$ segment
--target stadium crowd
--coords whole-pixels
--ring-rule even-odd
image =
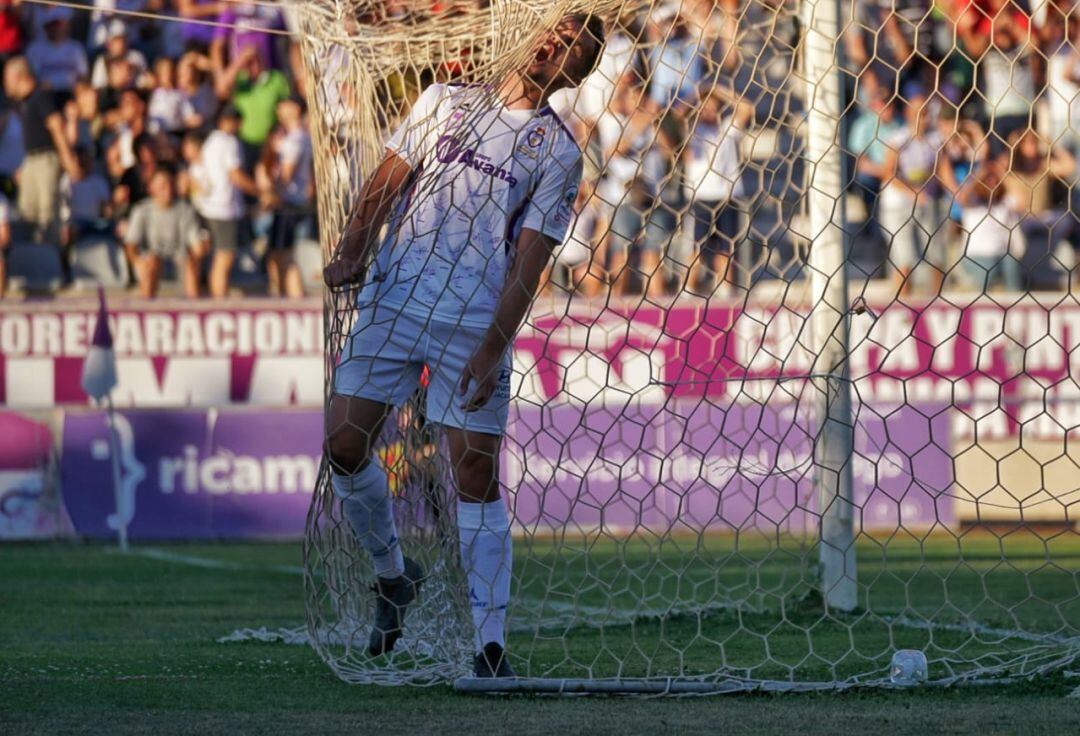
[[[1033,7],[1024,0],[875,0],[842,6],[845,95],[842,133],[852,259],[865,276],[892,279],[891,293],[936,293],[948,278],[950,287],[985,289],[1062,288],[1076,260],[1071,243],[1077,227],[1072,201],[1080,127],[1080,21],[1072,0],[1047,0]],[[591,183],[596,191],[563,258],[576,288],[595,291],[600,283],[615,281],[618,291],[643,287],[649,295],[686,289],[708,294],[747,281],[764,270],[752,254],[778,250],[793,228],[757,228],[762,192],[760,172],[772,164],[747,165],[746,155],[766,129],[804,130],[804,105],[800,100],[783,109],[776,86],[797,86],[790,52],[777,80],[766,79],[772,56],[795,47],[794,35],[765,44],[748,43],[760,18],[780,3],[706,0],[662,7],[646,18],[634,18],[611,37],[606,58],[624,53],[606,76],[618,79],[602,112],[578,111],[592,130],[598,174]],[[785,186],[797,199],[804,185],[791,173]]]
[[[287,16],[269,3],[207,0],[99,0],[87,12],[11,0],[0,0],[0,58],[4,63],[4,103],[0,117],[0,246],[17,241],[60,245],[66,268],[83,243],[112,238],[121,245],[140,295],[154,296],[165,273],[175,271],[185,295],[227,295],[239,255],[262,264],[269,294],[300,296],[305,288],[293,255],[296,244],[316,237],[313,161],[298,48],[287,32]],[[898,289],[935,291],[945,280],[972,288],[1061,286],[1074,260],[1067,254],[1077,227],[1071,202],[1080,127],[1080,17],[1065,0],[872,0],[843,6],[847,112],[843,120],[849,194],[853,260],[878,261],[865,275],[893,278]],[[578,195],[576,223],[556,256],[557,283],[576,292],[713,293],[741,280],[734,265],[748,244],[766,252],[791,235],[787,225],[768,235],[755,225],[762,195],[746,156],[765,131],[798,132],[803,122],[793,40],[774,30],[761,42],[766,16],[793,12],[783,0],[683,0],[614,23],[599,69],[574,96],[552,101],[588,148],[586,179]],[[387,2],[384,16],[364,16],[360,23],[401,22],[413,5]],[[768,79],[769,58],[786,50],[787,65],[779,79]],[[797,197],[803,185],[791,167],[785,185]],[[171,19],[112,14],[112,8],[148,12]]]
[[[164,273],[175,270],[186,296],[227,295],[238,254],[257,252],[263,257],[269,293],[299,297],[304,291],[290,252],[298,241],[315,237],[313,158],[296,47],[286,33],[282,11],[264,3],[132,0],[100,0],[89,13],[65,7],[0,0],[0,57],[3,61],[4,110],[0,115],[0,241],[7,248],[13,239],[61,249],[63,266],[68,272],[80,248],[104,239],[120,244],[140,294],[150,298],[157,293]],[[172,20],[112,14],[112,8],[174,16]],[[6,280],[0,273],[0,295]]]

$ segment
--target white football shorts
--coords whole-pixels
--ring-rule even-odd
[[[444,425],[485,434],[501,435],[505,433],[510,396],[511,358],[509,350],[504,357],[494,393],[485,405],[473,412],[465,412],[462,406],[466,398],[458,390],[464,368],[483,338],[485,329],[438,321],[395,307],[367,305],[358,308],[356,320],[339,358],[333,378],[335,394],[400,406],[416,392],[424,366],[429,367],[430,377],[426,402],[426,420]],[[469,396],[475,387],[475,381],[470,383]]]

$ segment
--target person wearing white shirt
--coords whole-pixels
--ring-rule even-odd
[[[69,27],[67,14],[56,12],[45,15],[44,37],[30,44],[26,51],[26,57],[32,72],[44,88],[55,91],[70,92],[78,80],[88,74],[88,65],[85,51],[82,45],[68,37]],[[59,11],[65,8],[55,7],[51,11]]]
[[[729,264],[740,236],[740,216],[735,199],[743,194],[741,180],[740,145],[754,116],[753,104],[718,86],[699,106],[699,112],[683,154],[684,164],[683,186],[686,198],[691,204],[694,243],[696,251],[689,277],[689,288],[705,295],[712,294],[718,276],[721,285],[730,280]],[[733,106],[730,116],[721,119],[720,112],[725,102]]]
[[[540,39],[527,63],[492,86],[430,85],[388,142],[384,159],[363,184],[342,240],[323,275],[328,287],[341,290],[362,282],[353,326],[334,373],[332,395],[327,411],[327,454],[332,470],[332,486],[361,547],[368,551],[375,573],[375,620],[368,642],[368,655],[379,656],[393,649],[402,633],[405,610],[415,599],[426,574],[418,563],[404,556],[397,536],[386,474],[372,458],[372,444],[390,410],[413,396],[426,363],[430,368],[425,417],[444,426],[457,489],[459,544],[471,602],[475,650],[473,675],[483,678],[515,676],[504,653],[506,613],[510,600],[512,554],[509,515],[499,492],[497,462],[510,406],[511,344],[534,299],[543,270],[568,229],[583,170],[582,150],[547,103],[554,90],[579,84],[595,68],[603,46],[604,25],[595,15],[566,15]]]
[[[124,21],[114,18],[105,26],[106,39],[102,52],[96,58],[92,69],[90,82],[94,89],[102,90],[109,85],[108,65],[110,60],[122,58],[129,62],[134,79],[138,82],[148,70],[146,57],[139,51],[130,47],[128,39],[128,28]]]
[[[999,283],[1009,292],[1022,291],[1022,277],[1019,259],[1023,257],[1027,244],[1020,223],[1024,210],[1017,198],[1007,193],[1003,184],[1000,161],[992,160],[981,164],[972,175],[961,187],[958,196],[962,206],[961,227],[967,237],[961,266],[979,293],[985,293],[993,286]]]
[[[243,169],[241,144],[236,135],[240,120],[239,112],[231,105],[226,105],[218,115],[217,129],[206,138],[196,160],[192,162],[189,171],[193,204],[206,223],[213,252],[209,277],[209,289],[212,297],[220,298],[227,297],[230,271],[238,250],[247,244],[249,237],[244,195],[256,196],[258,191],[254,181]]]
[[[149,129],[151,133],[165,132],[171,134],[179,134],[187,127],[193,127],[196,122],[202,120],[187,97],[175,84],[175,76],[176,66],[174,60],[162,56],[154,64],[155,86],[148,102]]]
[[[931,123],[931,109],[925,94],[919,91],[908,91],[904,112],[905,126],[889,136],[885,141],[887,149],[883,170],[885,174],[880,202],[880,218],[884,236],[889,240],[889,261],[894,268],[894,281],[900,294],[910,294],[912,287],[912,272],[921,262],[931,266],[928,291],[935,294],[939,291],[944,278],[945,260],[944,238],[948,213],[939,196],[942,178],[952,179],[943,173],[949,162],[943,151],[944,142]]]
[[[631,254],[636,254],[638,271],[645,275],[649,295],[657,295],[663,285],[658,275],[662,252],[668,240],[664,235],[665,229],[657,226],[662,218],[663,208],[654,206],[659,198],[665,171],[663,152],[666,147],[656,115],[642,104],[644,90],[631,70],[618,79],[609,107],[594,124],[595,135],[601,150],[602,174],[596,188],[596,194],[611,224],[604,239],[604,264],[614,291],[624,295],[629,290]]]

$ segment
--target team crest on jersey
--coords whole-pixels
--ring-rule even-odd
[[[537,127],[527,133],[525,142],[517,146],[516,152],[521,155],[534,160],[538,159],[539,153],[539,149],[543,144],[546,131],[543,127]]]

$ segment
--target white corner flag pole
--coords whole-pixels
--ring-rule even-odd
[[[83,363],[82,386],[85,392],[99,404],[104,402],[106,406],[112,469],[116,527],[121,551],[128,551],[127,529],[130,513],[124,500],[121,482],[120,449],[116,417],[111,392],[117,383],[117,368],[111,332],[108,323],[108,313],[105,301],[104,290],[99,288],[99,312],[92,340]]]
[[[110,392],[105,398],[107,411],[114,495],[117,522],[118,543],[122,552],[128,552],[128,539],[127,530],[129,514],[127,512],[121,481],[120,446],[113,401]]]

